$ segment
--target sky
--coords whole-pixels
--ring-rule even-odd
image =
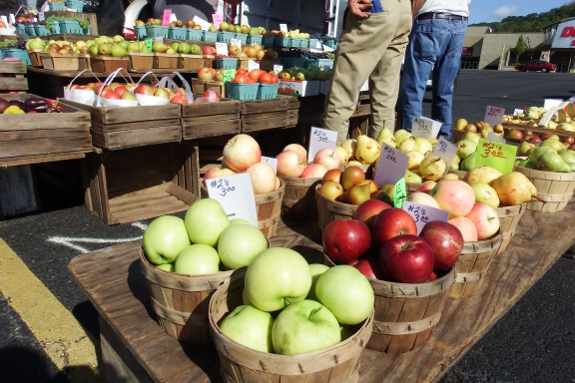
[[[545,12],[549,10],[573,2],[565,0],[524,0],[520,1],[516,0],[471,0],[469,23],[492,22],[500,21],[507,16],[524,16],[528,14]]]

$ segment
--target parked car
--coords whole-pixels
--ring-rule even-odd
[[[525,64],[519,64],[515,66],[515,70],[522,72],[531,71],[540,71],[543,73],[552,72],[556,72],[556,65],[545,61],[539,60],[535,60]]]

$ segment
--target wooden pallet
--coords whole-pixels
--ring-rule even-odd
[[[28,80],[23,76],[27,73],[27,69],[25,63],[21,61],[0,61],[0,92],[17,91],[24,91],[28,90]]]
[[[210,137],[240,133],[241,127],[240,111],[241,103],[234,100],[224,99],[220,99],[220,101],[212,103],[194,103],[182,106],[182,115],[181,122],[183,139],[186,140]],[[198,97],[202,97],[202,95],[194,95],[194,98]]]
[[[117,151],[105,151],[97,149],[86,157],[82,165],[85,191],[85,202],[88,209],[109,225],[132,222],[187,210],[199,197],[199,181],[198,150],[194,143],[170,143],[166,144],[134,148]]]
[[[92,121],[92,127],[91,131],[94,146],[110,150],[119,150],[134,147],[181,141],[180,106],[175,104],[149,107],[142,106],[121,108],[105,108],[82,104],[67,100],[61,100],[62,105],[70,105],[90,113]]]
[[[83,158],[85,154],[92,151],[92,140],[90,134],[90,115],[82,110],[70,105],[62,105],[64,113],[5,115],[0,115],[0,166],[10,166],[55,161],[74,158]],[[10,94],[2,96],[8,100],[18,100],[23,101],[30,97],[36,97],[28,94]]]

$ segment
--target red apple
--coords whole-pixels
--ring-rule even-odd
[[[290,144],[289,144],[282,150],[292,150],[298,153],[303,161],[307,161],[307,151],[302,145],[294,143]]]
[[[410,214],[403,210],[398,208],[389,208],[381,211],[377,216],[371,230],[372,234],[373,242],[377,247],[381,246],[387,241],[397,236],[406,234],[417,235],[417,226]]]
[[[182,96],[180,93],[177,93],[170,99],[170,103],[175,104],[189,104],[189,103],[186,97]]]
[[[380,251],[379,258],[382,269],[386,270],[386,274],[391,280],[402,283],[422,283],[428,281],[433,271],[434,261],[433,252],[429,244],[423,239],[415,235],[405,234],[389,239],[383,246]]]
[[[118,100],[121,99],[120,96],[111,89],[109,88],[107,88],[103,90],[101,94],[101,97],[107,99],[114,99]]]
[[[211,68],[202,68],[198,70],[198,77],[200,80],[209,81],[213,80],[215,74],[212,70]]]
[[[152,88],[148,85],[140,85],[136,87],[134,91],[134,94],[139,94],[153,96],[153,92]]]
[[[508,138],[510,139],[517,140],[519,141],[523,139],[523,134],[520,130],[514,129],[508,133]]]
[[[216,92],[212,90],[207,90],[206,92],[205,90],[203,97],[208,99],[209,102],[219,102],[220,100],[220,95]]]
[[[435,272],[432,272],[430,276],[429,281],[431,281],[436,280],[438,276],[437,275]]]
[[[526,136],[533,136],[533,131],[529,129],[525,129],[524,131],[523,129],[523,135]]]
[[[423,182],[416,190],[416,192],[421,192],[425,193],[430,194],[431,190],[435,187],[436,183],[435,181],[425,181],[427,182]]]
[[[364,256],[360,258],[353,262],[352,266],[359,270],[360,272],[368,278],[381,280],[385,280],[385,277],[379,261],[379,257],[375,255],[371,255],[367,256]]]
[[[484,240],[492,237],[499,231],[500,225],[499,219],[495,210],[490,206],[480,203],[475,203],[471,211],[465,216],[472,222],[476,229],[478,240]]]
[[[368,226],[363,222],[359,220],[346,220],[340,219],[331,222],[325,228],[322,237],[323,247],[328,256],[337,264],[347,264],[357,259],[363,254],[371,248],[371,236]]]
[[[291,150],[287,150],[280,153],[276,156],[277,161],[277,172],[278,176],[293,177],[300,177],[302,174],[306,166],[306,163],[300,159],[299,154],[296,152]]]
[[[164,98],[169,100],[170,98],[169,92],[164,88],[157,88],[154,93],[154,96],[157,97]]]
[[[224,161],[227,167],[237,172],[243,172],[255,164],[261,162],[261,148],[255,139],[246,134],[238,134],[228,141],[223,150],[223,155]]]
[[[323,165],[317,164],[308,164],[310,165],[306,166],[301,175],[300,178],[321,178],[326,174],[327,170]]]
[[[331,169],[325,173],[322,179],[323,184],[324,183],[330,181],[331,181],[339,183],[341,182],[341,177],[342,171],[338,169]]]
[[[543,140],[547,139],[548,138],[553,134],[549,132],[541,132],[539,135],[539,137]]]
[[[564,137],[562,141],[566,147],[567,147],[575,143],[575,138],[571,136],[567,136],[569,137]]]
[[[478,239],[477,235],[477,231],[473,223],[468,218],[464,217],[458,217],[460,218],[455,218],[448,220],[449,223],[457,227],[461,233],[465,242],[476,242]]]
[[[202,50],[202,54],[207,55],[214,55],[215,53],[215,48],[211,46],[205,46]]]
[[[374,199],[370,199],[360,204],[353,214],[353,219],[358,219],[366,223],[371,230],[374,224],[378,214],[383,210],[391,208],[391,206],[384,202],[380,200]]]
[[[532,143],[538,143],[542,142],[541,138],[537,136],[534,136],[530,137],[528,141]]]
[[[122,96],[122,94],[128,91],[125,87],[121,86],[119,86],[114,88],[114,92],[118,94],[120,96]]]
[[[431,196],[435,198],[440,208],[449,212],[449,218],[463,217],[469,213],[475,202],[475,194],[470,185],[463,181],[451,179],[446,179],[444,180],[440,180],[432,191]]]
[[[431,247],[434,257],[434,270],[449,270],[456,262],[463,248],[464,239],[461,233],[457,227],[449,223],[440,221],[431,221],[426,224],[421,231],[420,235]]]
[[[332,149],[328,148],[324,148],[317,152],[314,158],[313,163],[323,165],[327,170],[338,169],[340,164],[340,159],[337,153]]]

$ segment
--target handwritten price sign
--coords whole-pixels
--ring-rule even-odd
[[[321,150],[325,148],[335,149],[336,145],[337,137],[338,133],[335,131],[320,128],[316,127],[312,127],[310,135],[310,143],[308,153],[308,162],[312,162],[316,154]]]
[[[409,157],[400,151],[382,142],[381,151],[374,180],[378,185],[382,186],[386,184],[396,184],[401,179],[405,177]]]
[[[227,82],[232,81],[235,77],[235,69],[227,69],[223,71],[223,82]]]
[[[407,197],[405,178],[403,177],[395,184],[394,191],[394,207],[397,208],[401,208],[403,205]]]
[[[260,162],[264,163],[268,163],[273,169],[276,174],[277,174],[277,167],[278,161],[276,158],[270,157],[262,156]]]
[[[235,46],[239,49],[241,49],[241,40],[237,39],[232,39],[230,40],[230,44],[231,46]]]
[[[163,43],[163,37],[161,36],[156,37],[154,38],[154,42],[161,43]],[[151,49],[150,50],[151,52]]]
[[[414,117],[412,127],[412,135],[417,138],[420,137],[425,138],[429,140],[436,137],[441,127],[441,123],[425,117]]]
[[[227,43],[223,42],[216,42],[216,52],[217,54],[227,56],[228,54],[228,47]]]
[[[448,221],[449,213],[443,210],[415,203],[408,201],[404,201],[402,209],[410,214],[415,221],[417,226],[418,236],[426,223],[433,221],[441,221],[446,222]]]
[[[494,126],[502,123],[503,117],[505,110],[505,109],[493,106],[487,106],[484,119],[482,120],[488,123],[492,126]]]
[[[162,24],[165,25],[169,25],[170,23],[171,13],[172,13],[170,9],[166,9],[165,11],[164,9]]]
[[[273,70],[276,75],[279,75],[282,70],[283,72],[283,65],[279,65],[275,64],[274,63]]]
[[[246,220],[256,227],[258,227],[258,223],[255,199],[251,179],[249,173],[241,173],[224,177],[210,179],[207,183],[208,196],[218,201],[230,218],[242,218]]]
[[[437,156],[444,160],[448,168],[457,152],[457,147],[449,141],[442,137],[440,137],[431,155]]]
[[[517,148],[516,146],[508,145],[503,143],[487,141],[480,139],[477,148],[477,154],[476,152],[474,167],[485,166],[490,166],[498,170],[503,174],[507,174],[512,172],[514,164]]]
[[[220,25],[223,21],[223,15],[219,14],[212,14],[212,18],[214,26],[217,29],[219,29]]]
[[[152,51],[153,40],[151,39],[146,39],[144,42],[144,43],[146,46],[149,52],[153,52]]]

